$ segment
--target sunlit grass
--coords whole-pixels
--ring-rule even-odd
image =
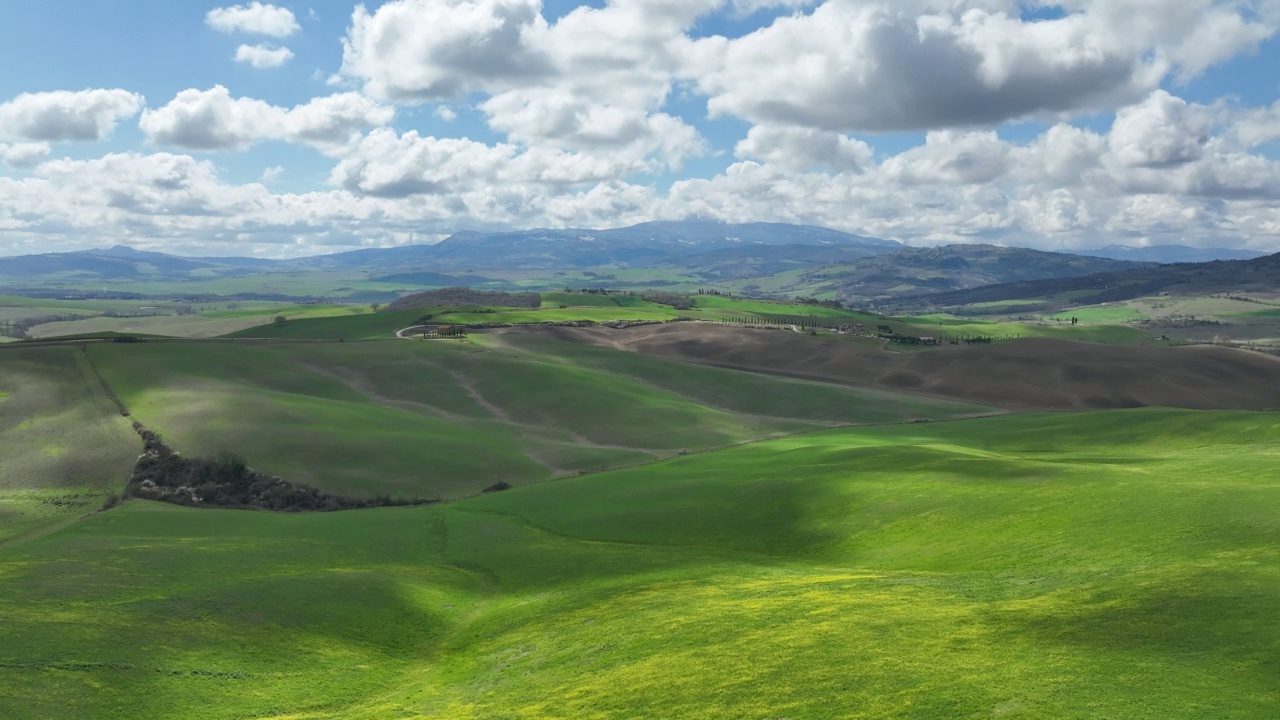
[[[1280,599],[1280,484],[1274,476],[1280,420],[1270,414],[1147,410],[1002,418],[829,431],[518,489],[446,506],[294,516],[183,509],[136,502],[36,540],[0,547],[0,714],[5,717],[188,718],[735,718],[1182,717],[1269,718],[1280,712],[1274,608]]]

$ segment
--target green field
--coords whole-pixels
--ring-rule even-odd
[[[1280,594],[1280,485],[1275,476],[1280,417],[1265,414],[1147,410],[1002,418],[827,431],[522,488],[443,506],[306,515],[194,510],[136,502],[35,539],[0,547],[0,716],[7,718],[593,718],[1099,718],[1268,718],[1280,715],[1280,636],[1274,617]]]
[[[508,325],[577,322],[601,323],[621,320],[665,322],[681,319],[712,321],[782,322],[817,321],[833,326],[845,322],[875,323],[879,317],[858,311],[803,304],[693,295],[693,308],[680,309],[627,295],[600,295],[580,293],[543,293],[541,308],[488,307],[464,308],[437,306],[352,315],[334,310],[331,317],[310,317],[279,324],[267,323],[227,333],[230,337],[295,339],[358,340],[387,338],[396,331],[417,324],[420,318],[429,317],[429,322],[465,325]],[[900,318],[904,322],[912,322],[912,318]]]
[[[313,318],[344,317],[370,312],[368,306],[331,306],[321,305],[305,306],[259,303],[235,303],[246,308],[212,310],[188,315],[163,315],[151,317],[93,317],[80,320],[49,323],[32,328],[28,334],[33,338],[50,338],[107,333],[200,338],[221,336],[254,327],[271,324],[276,316],[283,316],[289,321]]]
[[[0,353],[0,542],[54,519],[99,507],[108,492],[122,488],[143,445],[124,418],[120,416],[92,374],[81,351],[70,347],[42,348],[10,348]]]
[[[1051,338],[1081,342],[1092,342],[1118,344],[1149,344],[1157,341],[1157,335],[1141,329],[1120,324],[1085,324],[1072,326],[1068,323],[1048,323],[1004,322],[958,317],[950,315],[926,315],[875,321],[888,325],[900,334],[909,335],[964,338],[968,337],[1017,338]]]
[[[411,309],[373,313],[353,314],[295,320],[290,320],[283,324],[269,323],[230,333],[228,337],[241,338],[276,338],[287,339],[352,340],[382,339],[391,337],[398,330],[414,325],[427,309]]]
[[[862,323],[870,329],[885,323],[897,333],[928,337],[1052,337],[1085,342],[1142,343],[1154,341],[1157,335],[1119,324],[1096,324],[1111,321],[1101,316],[1088,316],[1083,325],[1052,323],[1014,323],[941,315],[909,316],[894,318],[832,307],[704,295],[690,296],[695,305],[684,311],[629,295],[591,295],[587,293],[544,292],[540,309],[517,307],[457,307],[439,306],[374,313],[368,305],[293,305],[254,301],[189,305],[196,313],[184,315],[169,314],[136,318],[108,318],[100,313],[136,313],[142,309],[166,311],[178,309],[181,304],[146,304],[142,301],[41,301],[40,309],[0,297],[0,311],[9,311],[15,319],[71,311],[86,315],[86,319],[40,325],[28,332],[35,338],[112,336],[118,334],[159,337],[220,337],[294,340],[352,341],[383,340],[429,316],[429,323],[488,325],[585,322],[604,323],[625,320],[664,322],[683,319],[722,322],[776,324],[801,323],[830,328],[846,323]],[[273,322],[277,315],[285,318],[283,323]]]
[[[90,345],[86,351],[134,416],[185,454],[209,456],[226,450],[244,456],[254,467],[336,493],[363,496],[389,494],[400,497],[451,498],[474,494],[499,481],[522,484],[831,425],[941,419],[990,411],[977,405],[881,393],[712,368],[690,367],[677,362],[569,343],[516,347],[477,337],[469,341],[312,343],[170,342]]]
[[[1047,319],[1057,322],[1067,322],[1074,318],[1080,323],[1091,324],[1119,324],[1139,321],[1148,319],[1148,314],[1134,307],[1130,306],[1115,305],[1117,306],[1097,306],[1077,308],[1048,316]]]

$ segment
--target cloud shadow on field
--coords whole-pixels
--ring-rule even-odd
[[[991,622],[1012,637],[1028,637],[1042,645],[1063,645],[1127,663],[1199,667],[1195,675],[1203,679],[1207,693],[1226,684],[1241,686],[1256,699],[1259,717],[1280,715],[1280,646],[1274,633],[1259,633],[1259,628],[1275,628],[1275,608],[1280,601],[1276,585],[1261,584],[1256,574],[1204,568],[1186,572],[1171,570],[1154,580],[1139,581],[1136,577],[1108,585],[1107,589],[1077,592],[1044,610],[1033,607],[1025,612],[1003,612]],[[1180,672],[1176,674],[1185,680],[1187,673]]]

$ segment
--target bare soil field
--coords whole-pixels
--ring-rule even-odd
[[[890,390],[932,394],[979,403],[1030,409],[1097,409],[1153,406],[1196,409],[1251,410],[1280,409],[1280,359],[1248,351],[1199,346],[1177,347],[1116,346],[1045,339],[1025,339],[984,346],[949,347],[925,352],[893,353],[874,347],[788,332],[732,328],[705,324],[681,323],[624,329],[551,327],[512,328],[503,332],[534,332],[565,340],[620,349],[696,363]]]

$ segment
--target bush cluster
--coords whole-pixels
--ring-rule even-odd
[[[331,511],[348,509],[425,504],[428,500],[392,498],[386,495],[373,498],[354,498],[326,493],[315,488],[294,483],[253,469],[240,457],[230,453],[223,453],[211,458],[185,458],[175,452],[154,432],[142,429],[138,432],[144,439],[145,451],[139,458],[126,489],[128,496],[192,506],[290,511]]]

